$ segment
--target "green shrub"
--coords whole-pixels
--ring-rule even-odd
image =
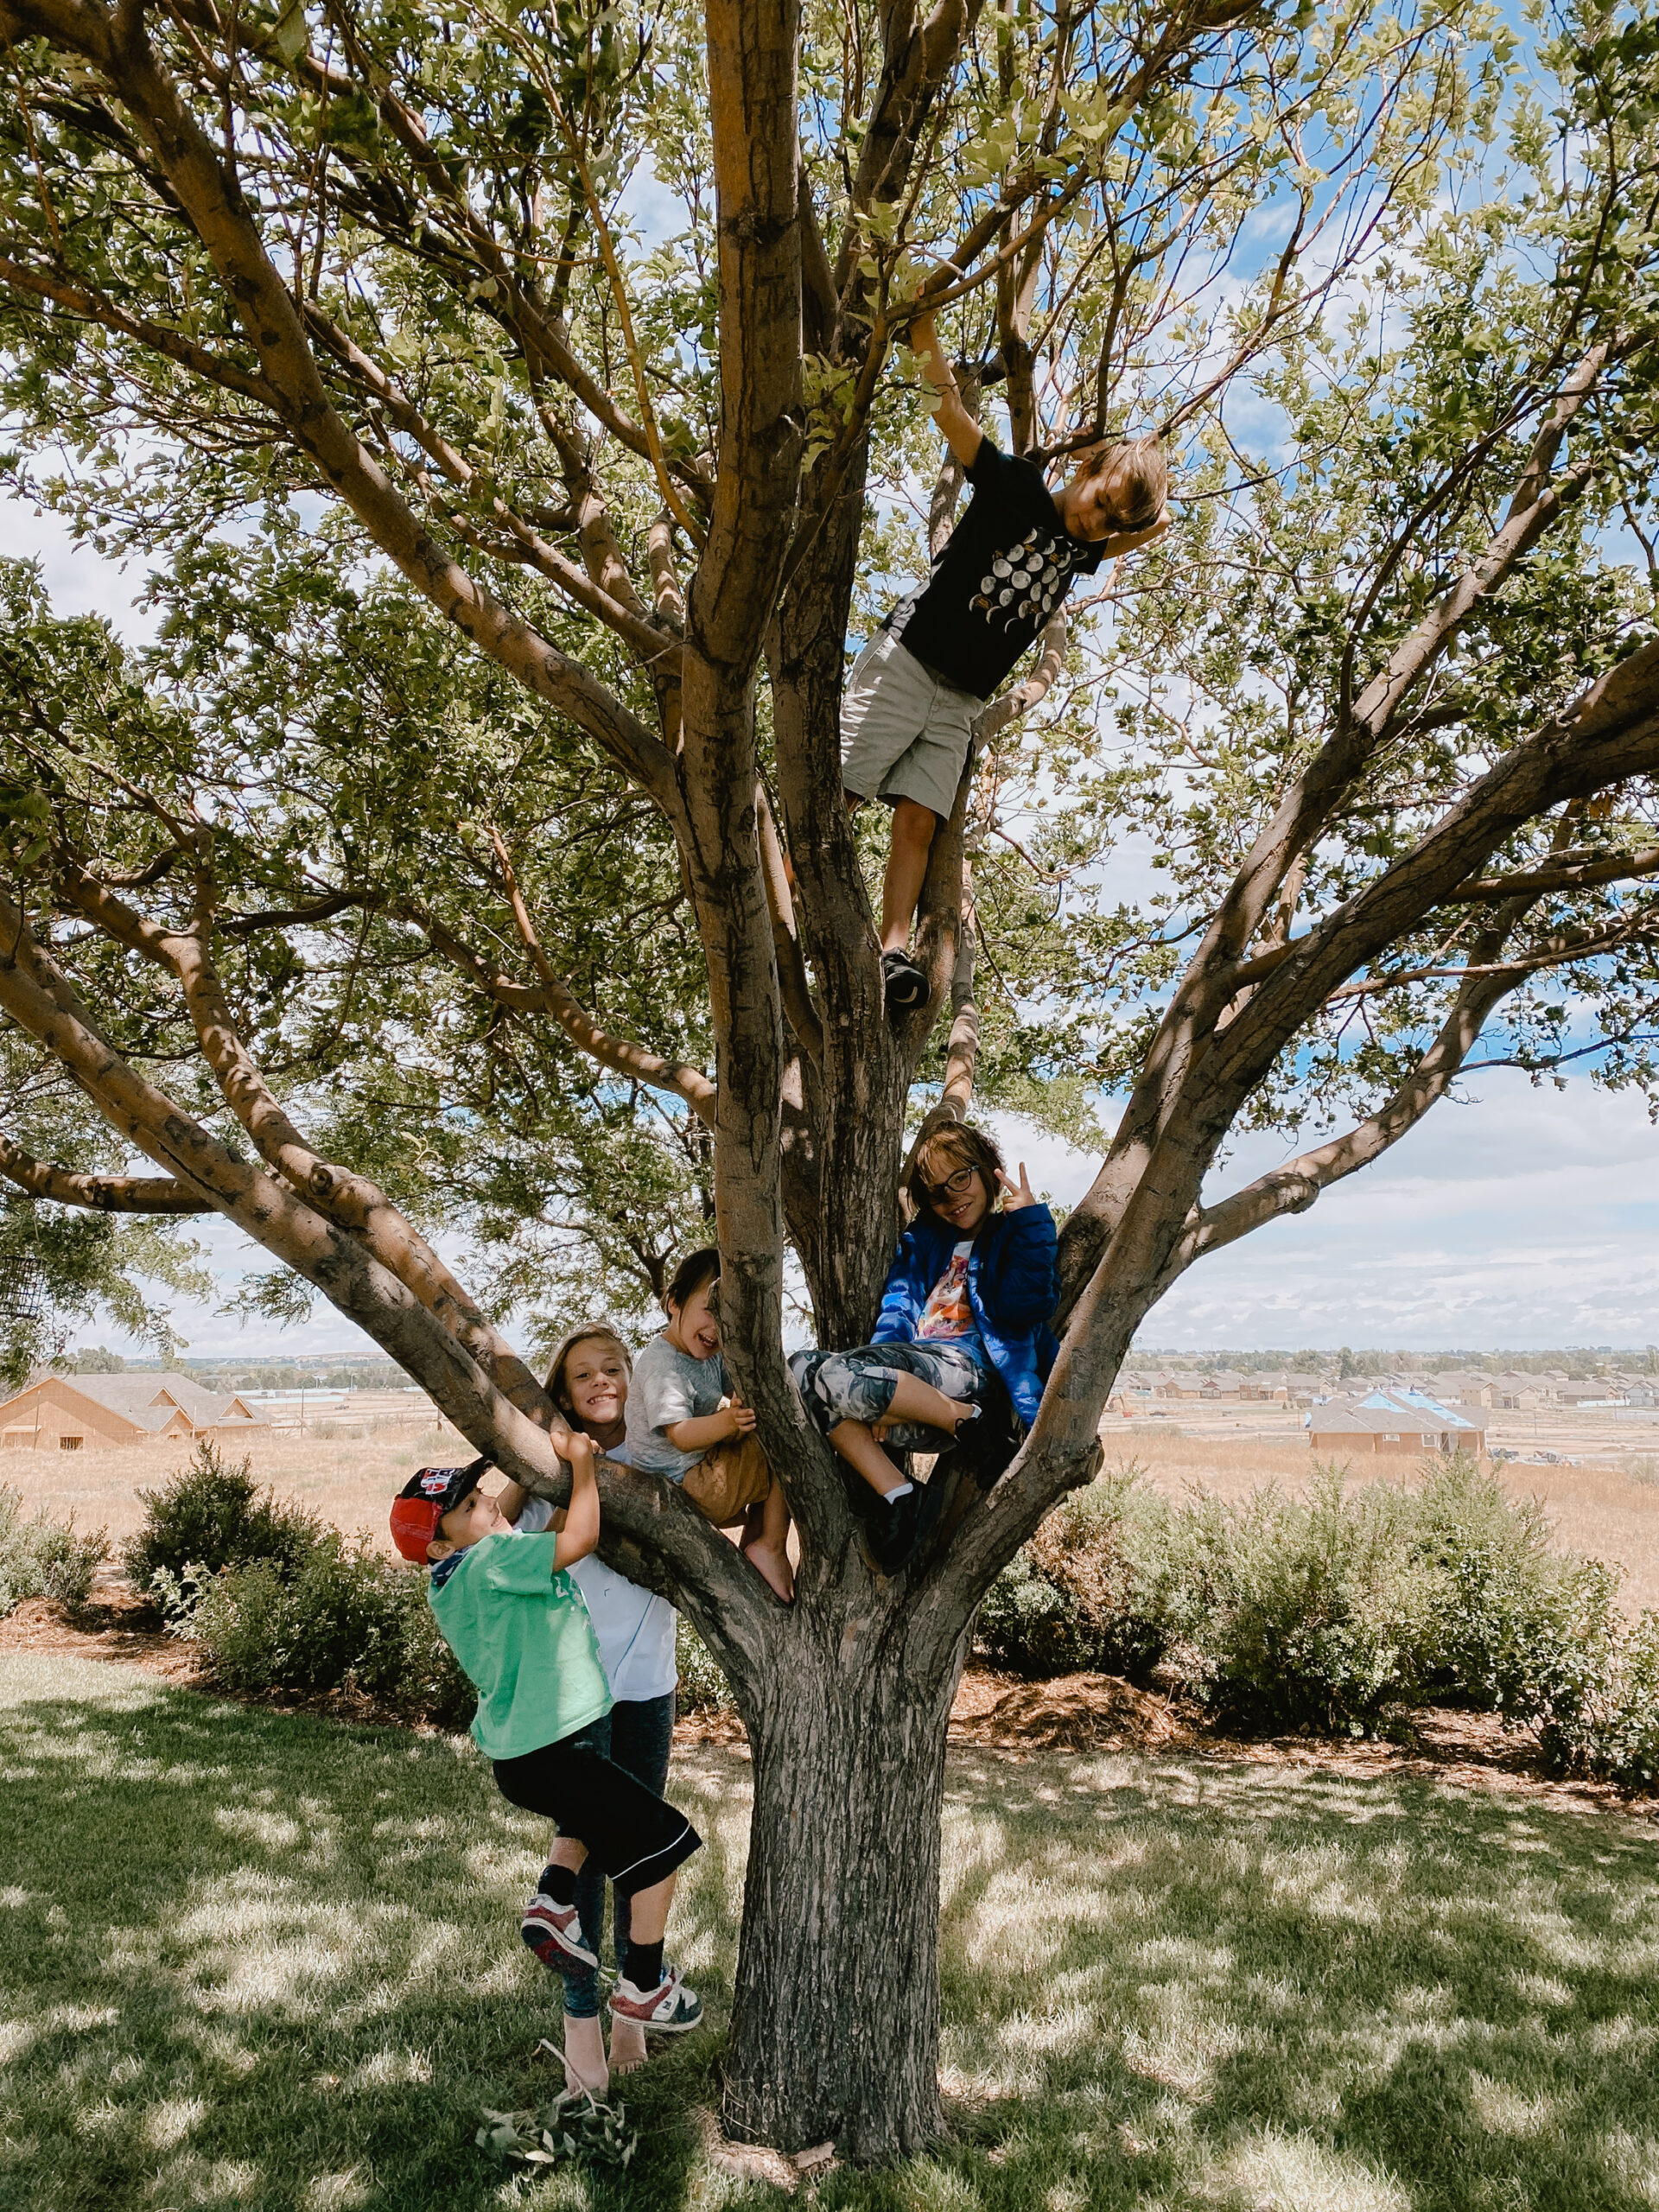
[[[105,1529],[78,1533],[72,1512],[67,1523],[52,1520],[43,1510],[25,1521],[21,1493],[8,1486],[0,1486],[0,1618],[25,1599],[41,1596],[58,1600],[74,1611],[84,1605],[109,1548]]]
[[[1374,1732],[1419,1700],[1427,1592],[1411,1548],[1415,1505],[1408,1492],[1376,1484],[1348,1497],[1339,1471],[1317,1471],[1306,1503],[1285,1499],[1270,1486],[1239,1506],[1204,1498],[1178,1516],[1173,1528],[1167,1605],[1173,1633],[1166,1672],[1232,1726],[1252,1730],[1306,1729],[1360,1734]]]
[[[677,1618],[676,1660],[678,1676],[677,1710],[681,1714],[704,1710],[729,1710],[736,1704],[728,1681],[687,1616],[683,1611]]]
[[[157,1589],[172,1630],[199,1644],[211,1675],[230,1690],[255,1694],[274,1690],[317,1694],[339,1690],[363,1694],[385,1709],[448,1726],[462,1726],[472,1716],[476,1697],[441,1637],[426,1598],[424,1576],[385,1560],[363,1537],[351,1543],[332,1531],[321,1536],[292,1577],[277,1560],[248,1560],[210,1575],[193,1567],[180,1576],[158,1569]]]
[[[1443,1466],[1432,1465],[1416,1502],[1415,1554],[1427,1573],[1430,1593],[1423,1671],[1426,1691],[1437,1699],[1520,1715],[1532,1694],[1528,1688],[1573,1603],[1572,1586],[1578,1563],[1550,1550],[1548,1524],[1537,1501],[1512,1501],[1495,1478],[1461,1454]]]
[[[1573,1713],[1559,1712],[1540,1735],[1547,1755],[1564,1771],[1584,1771],[1636,1792],[1659,1789],[1659,1614],[1646,1610],[1634,1626],[1616,1625],[1600,1676]]]
[[[1166,1502],[1143,1485],[1139,1467],[1132,1463],[1111,1471],[1064,1502],[995,1583],[981,1606],[976,1630],[977,1647],[995,1664],[1041,1677],[1084,1669],[1117,1673],[1140,1683],[1149,1680],[1167,1644],[1167,1552],[1171,1511]]]
[[[982,1601],[976,1624],[976,1646],[994,1664],[1020,1673],[1046,1678],[1094,1666],[1093,1649],[1076,1595],[1033,1563],[1029,1546],[1015,1556],[998,1576]]]
[[[271,1561],[284,1579],[292,1579],[327,1533],[322,1519],[302,1507],[257,1491],[248,1459],[228,1464],[210,1440],[201,1439],[186,1468],[160,1489],[137,1492],[146,1509],[144,1524],[124,1548],[123,1563],[135,1589],[149,1594],[158,1572],[179,1578],[193,1565],[213,1573],[256,1559]]]
[[[1630,1625],[1616,1605],[1620,1571],[1593,1560],[1554,1553],[1541,1507],[1512,1500],[1495,1478],[1463,1458],[1427,1463],[1419,1491],[1377,1482],[1348,1494],[1336,1469],[1318,1470],[1305,1503],[1267,1489],[1236,1506],[1208,1497],[1172,1507],[1144,1490],[1132,1466],[1092,1485],[1060,1506],[988,1592],[976,1630],[979,1650],[996,1662],[1040,1675],[1091,1667],[1144,1680],[1154,1669],[1235,1728],[1368,1734],[1389,1728],[1425,1702],[1456,1702],[1503,1713],[1507,1724],[1532,1730],[1553,1768],[1611,1779],[1632,1790],[1659,1787],[1659,1615]]]

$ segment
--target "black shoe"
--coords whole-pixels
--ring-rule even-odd
[[[925,1494],[925,1489],[913,1489],[894,1503],[881,1505],[868,1530],[868,1543],[871,1561],[877,1573],[890,1578],[902,1571],[914,1555],[918,1545],[918,1521]]]
[[[925,1004],[929,995],[928,981],[923,970],[901,949],[883,952],[881,962],[887,1012],[890,1017],[910,1014]]]
[[[915,1560],[932,1536],[944,1510],[950,1484],[939,1478],[937,1467],[933,1478],[893,1504],[881,1507],[886,1526],[879,1524],[869,1532],[869,1550],[877,1572],[888,1579],[899,1573]]]
[[[954,1444],[936,1465],[936,1474],[950,1467],[964,1473],[982,1491],[991,1489],[1018,1452],[1027,1432],[1006,1390],[999,1389],[980,1411],[977,1420],[960,1424]]]

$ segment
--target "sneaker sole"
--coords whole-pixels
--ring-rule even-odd
[[[569,1974],[578,1974],[596,1967],[597,1961],[593,1955],[580,1948],[569,1945],[554,1933],[538,1926],[533,1929],[521,1926],[521,1940],[541,1962],[556,1971]]]

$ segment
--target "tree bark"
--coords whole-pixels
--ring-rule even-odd
[[[830,2139],[855,2161],[914,2153],[939,2134],[938,1960],[941,1821],[946,1726],[965,1648],[965,1630],[942,1663],[917,1674],[907,1663],[906,1618],[887,1585],[868,1586],[855,1570],[849,1582],[798,1599],[790,1625],[789,1666],[769,1670],[758,1699],[745,1707],[753,1758],[754,1793],[739,1965],[728,2057],[724,2119],[730,2134],[796,2151]]]

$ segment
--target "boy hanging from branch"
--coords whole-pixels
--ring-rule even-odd
[[[886,1001],[890,1016],[910,1012],[926,1001],[927,980],[907,950],[934,832],[951,810],[978,714],[1043,630],[1077,576],[1093,574],[1104,561],[1150,543],[1168,528],[1166,467],[1157,436],[1089,448],[1071,480],[1052,493],[1035,461],[1001,451],[969,414],[929,314],[914,321],[910,339],[937,399],[937,423],[974,493],[927,579],[893,607],[860,654],[847,683],[841,715],[843,782],[851,807],[875,797],[893,810],[880,926]]]

